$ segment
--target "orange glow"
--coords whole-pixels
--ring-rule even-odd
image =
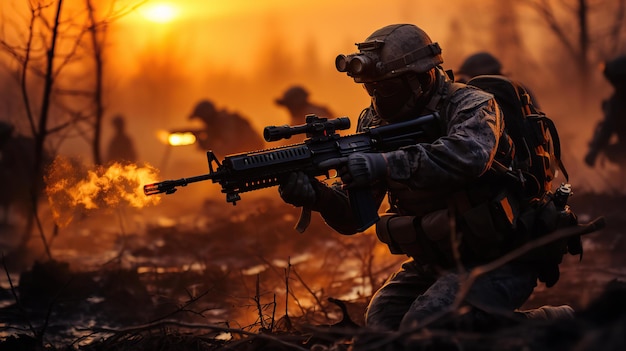
[[[182,146],[195,144],[197,138],[194,132],[190,131],[174,131],[159,130],[157,133],[157,139],[166,145],[177,146]]]
[[[169,143],[169,135],[172,134],[168,131],[166,130],[159,130],[156,132],[156,136],[159,141],[163,144],[168,145]]]
[[[112,209],[122,206],[129,206],[139,208],[160,203],[160,197],[146,197],[143,192],[143,184],[157,182],[158,171],[149,165],[141,167],[134,164],[126,164],[114,163],[107,167],[100,166],[93,169],[86,169],[77,163],[62,157],[57,157],[45,178],[46,182],[46,192],[56,223],[61,227],[67,226],[72,220],[77,212],[85,212],[98,209]]]
[[[166,23],[171,21],[175,19],[179,14],[179,10],[176,6],[169,3],[156,3],[152,4],[149,4],[141,8],[140,12],[145,19],[152,22],[161,23]]]
[[[173,146],[177,146],[190,145],[194,144],[196,141],[196,137],[193,133],[189,132],[177,132],[169,134],[168,139],[168,143]]]

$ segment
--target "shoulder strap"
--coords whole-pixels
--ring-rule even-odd
[[[532,102],[531,96],[523,85],[516,82],[511,82],[515,85],[521,104],[526,116],[534,116],[543,122],[550,133],[554,150],[554,155],[557,167],[562,171],[566,181],[569,181],[569,175],[561,159],[561,148],[559,135],[554,122],[542,112],[537,109]]]
[[[544,115],[540,115],[539,119],[540,118],[545,124],[548,129],[553,140],[554,153],[555,159],[557,163],[558,168],[562,171],[564,176],[567,181],[569,181],[568,173],[561,159],[561,152],[560,139],[557,131],[553,121],[549,118]]]

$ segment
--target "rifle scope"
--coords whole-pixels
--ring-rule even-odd
[[[291,136],[306,133],[307,137],[311,138],[334,134],[336,130],[344,130],[350,128],[350,119],[347,117],[342,117],[334,119],[321,118],[314,115],[306,115],[306,123],[301,125],[291,126],[287,125],[279,126],[268,126],[264,128],[263,136],[265,140],[269,142],[284,139],[289,139]]]

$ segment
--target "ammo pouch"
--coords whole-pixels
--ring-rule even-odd
[[[517,197],[506,190],[500,191],[495,195],[491,195],[483,189],[476,189],[477,193],[472,194],[470,190],[456,193],[451,197],[448,208],[428,213],[422,217],[410,216],[402,216],[393,213],[382,215],[376,226],[376,232],[379,240],[388,245],[392,254],[405,254],[425,263],[435,262],[446,265],[454,264],[452,245],[458,245],[462,260],[483,261],[493,260],[521,243],[523,239],[517,237],[517,225],[520,220],[520,203]]]
[[[457,213],[459,220],[459,229],[463,234],[463,245],[464,249],[462,253],[472,258],[484,261],[500,257],[506,248],[506,242],[512,238],[505,237],[515,226],[520,210],[519,202],[515,196],[510,196],[508,191],[504,190],[498,193],[490,199],[473,206],[467,192],[456,193],[451,202],[450,207]]]
[[[559,229],[577,225],[578,221],[577,217],[567,205],[561,209],[557,208],[552,200],[547,202],[533,206],[520,215],[519,223],[521,228],[525,231],[527,241],[535,239],[547,235]],[[573,255],[582,254],[582,246],[580,242],[580,235],[575,237],[565,238],[555,241],[545,246],[532,251],[531,254],[540,249],[556,251],[549,255],[539,255],[537,259],[550,259],[555,255],[560,262],[560,256],[566,253]]]
[[[443,263],[452,257],[450,250],[450,221],[447,209],[443,209],[428,214],[423,217],[409,216],[403,216],[393,213],[383,214],[376,225],[376,233],[379,240],[384,243],[387,244],[392,254],[405,254],[413,258],[422,263]]]
[[[525,241],[531,241],[552,233],[559,229],[577,225],[578,221],[577,217],[567,205],[562,208],[558,208],[552,200],[542,202],[538,202],[522,213],[520,217],[520,227],[525,233]],[[560,274],[558,267],[562,260],[563,255],[567,253],[574,255],[581,255],[581,260],[583,251],[581,238],[579,235],[570,237],[562,238],[531,250],[522,257],[524,261],[537,263],[539,270],[539,280],[545,283],[547,287],[551,287],[558,281]]]
[[[552,287],[560,278],[559,265],[563,259],[563,255],[567,253],[574,255],[581,255],[581,260],[583,251],[581,237],[579,235],[566,238],[562,238],[531,250],[522,257],[523,260],[536,263],[539,270],[539,281],[544,282],[547,287]],[[527,241],[531,241],[550,234],[556,230],[573,226],[578,225],[578,217],[570,210],[569,205],[561,209],[557,208],[553,201],[548,201],[525,212],[520,219],[526,229]]]

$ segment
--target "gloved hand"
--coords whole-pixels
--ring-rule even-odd
[[[344,165],[337,170],[338,174],[347,188],[367,186],[372,184],[377,180],[385,177],[388,173],[387,163],[386,159],[382,153],[355,153],[348,156]]]
[[[304,206],[312,206],[316,200],[316,192],[308,176],[302,172],[298,171],[291,174],[284,182],[279,185],[279,194],[286,203],[299,207]]]

